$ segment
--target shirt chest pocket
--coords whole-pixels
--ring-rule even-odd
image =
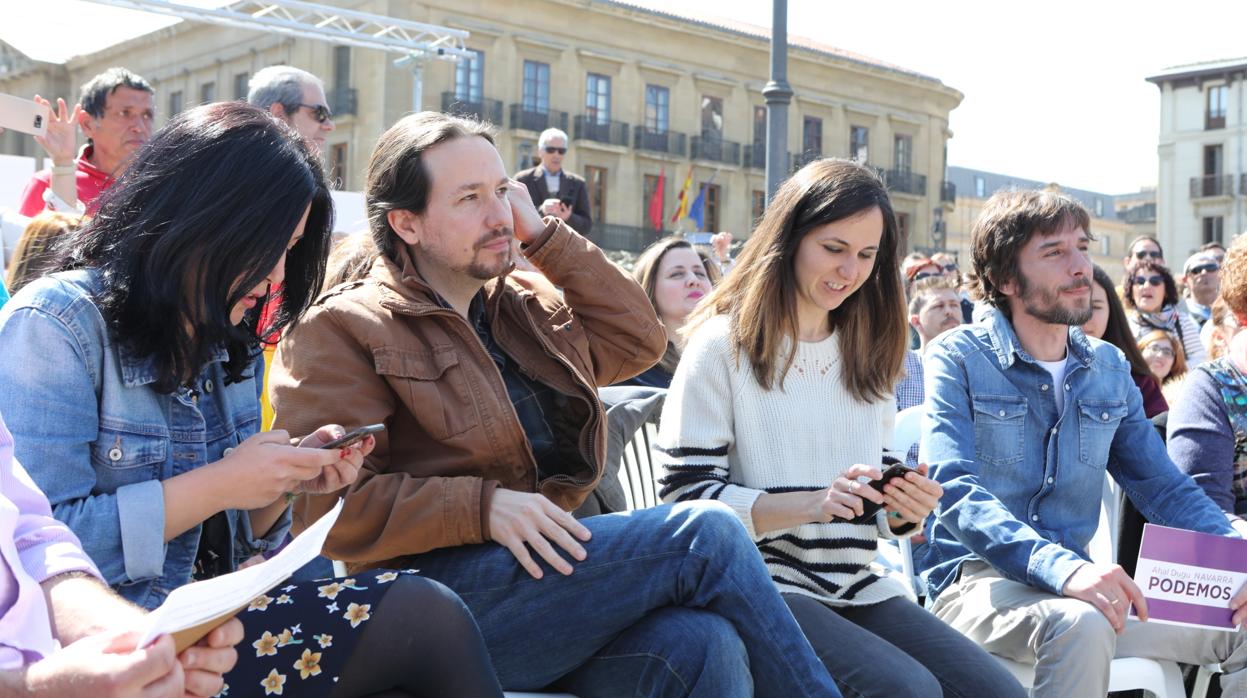
[[[1107,461],[1114,436],[1121,421],[1127,415],[1128,409],[1123,400],[1078,400],[1079,442],[1079,460],[1086,465],[1103,466]]]
[[[430,436],[437,440],[444,440],[463,433],[477,426],[479,421],[464,367],[460,365],[458,352],[453,349],[418,351],[382,347],[374,349],[374,360],[378,374],[386,377],[395,391],[406,400],[411,413]]]
[[[1028,408],[1025,398],[1017,396],[983,396],[975,399],[973,404],[976,457],[980,462],[995,465],[1011,465],[1023,460],[1024,448],[1025,420]]]
[[[91,446],[91,460],[97,474],[97,490],[111,492],[123,486],[160,478],[163,468],[168,456],[169,442],[168,437],[153,430],[146,430],[135,428],[115,428],[107,426],[100,429],[97,439]]]

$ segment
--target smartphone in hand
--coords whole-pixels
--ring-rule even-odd
[[[49,107],[38,103],[11,95],[0,93],[0,128],[10,129],[33,135],[45,136],[48,121],[51,113]]]
[[[868,482],[869,486],[882,494],[884,486],[894,478],[903,477],[914,469],[889,456],[884,456],[883,465],[887,466],[880,479]],[[862,514],[850,519],[849,523],[863,524],[871,522],[876,514],[884,505],[862,498],[863,508]]]
[[[350,432],[339,438],[318,447],[322,449],[335,449],[347,447],[361,440],[367,436],[373,434],[378,433],[385,430],[385,424],[374,424],[365,426]]]

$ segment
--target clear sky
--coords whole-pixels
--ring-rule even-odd
[[[934,76],[965,94],[965,100],[951,114],[949,163],[1113,194],[1124,193],[1155,183],[1159,104],[1158,89],[1143,79],[1167,66],[1247,56],[1247,0],[1049,0],[1025,3],[1007,0],[891,0],[886,3],[833,0],[789,0],[789,31]],[[66,58],[170,23],[169,19],[73,0],[5,2],[0,38],[37,57]],[[636,4],[700,15],[717,15],[770,27],[771,3],[766,0],[628,0]],[[522,7],[524,0],[494,0],[500,6]],[[212,4],[212,0],[182,0],[189,3]]]

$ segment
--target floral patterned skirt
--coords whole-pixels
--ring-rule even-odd
[[[237,698],[252,696],[329,696],[354,649],[364,627],[373,616],[390,583],[401,575],[414,574],[415,570],[400,571],[375,569],[348,578],[328,579],[278,587],[256,598],[238,616],[245,628],[245,639],[237,646],[238,660],[234,669],[225,676],[225,687],[216,695]]]

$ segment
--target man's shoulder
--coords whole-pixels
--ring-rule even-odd
[[[582,184],[586,181],[581,177],[569,171],[564,168],[562,172],[564,179]]]
[[[1123,352],[1113,344],[1094,337],[1087,337],[1094,358],[1094,362],[1097,367],[1103,370],[1130,373],[1130,366]]]
[[[520,181],[529,180],[534,180],[538,175],[539,167],[533,167],[519,171],[515,174],[513,178]]]
[[[944,332],[931,341],[931,349],[963,357],[968,354],[993,349],[993,340],[989,328],[982,323],[960,325]]]

